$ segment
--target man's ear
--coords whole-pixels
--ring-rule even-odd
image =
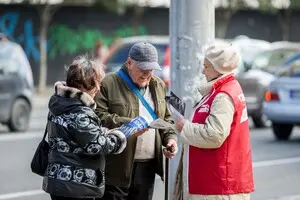
[[[130,68],[132,61],[130,57],[128,57],[126,61],[126,65],[129,69]]]

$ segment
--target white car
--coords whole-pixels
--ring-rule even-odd
[[[265,95],[265,101],[263,105],[264,113],[268,119],[272,121],[272,127],[275,137],[279,140],[287,140],[290,136],[295,125],[300,125],[300,52],[286,62],[286,65],[282,66],[280,70],[279,69],[277,73],[279,77],[272,82],[271,83],[268,90]]]

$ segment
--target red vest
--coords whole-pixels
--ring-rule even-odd
[[[216,95],[221,92],[228,94],[232,98],[235,109],[233,120],[231,127],[230,134],[220,148],[214,149],[203,149],[192,146],[189,147],[189,165],[188,178],[189,194],[207,195],[226,195],[244,193],[249,193],[254,191],[253,175],[252,168],[252,158],[247,113],[245,99],[241,87],[233,75],[228,75],[215,82],[209,94],[202,101],[194,114],[193,123],[204,124],[206,119],[210,113],[210,108]]]

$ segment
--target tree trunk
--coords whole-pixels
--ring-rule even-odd
[[[45,5],[41,8],[40,13],[40,66],[39,83],[39,87],[38,91],[41,95],[44,91],[45,92],[47,80],[47,34],[49,25],[51,18],[51,5]]]
[[[217,38],[224,38],[226,37],[227,29],[229,23],[233,12],[232,11],[230,8],[224,9],[226,8],[222,8],[215,11],[216,23],[216,28],[215,33]]]
[[[279,14],[279,22],[281,27],[282,33],[282,40],[285,41],[289,41],[290,31],[290,26],[291,14],[292,14],[290,9],[288,7],[288,9],[280,11]]]
[[[140,5],[135,5],[134,8],[132,18],[132,22],[135,34],[138,34],[138,28],[140,24],[142,18],[144,14],[144,7],[138,6]]]

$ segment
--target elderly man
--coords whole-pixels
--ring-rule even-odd
[[[138,116],[144,116],[149,119],[157,117],[163,119],[168,122],[173,123],[169,114],[165,100],[165,86],[162,80],[153,75],[153,70],[160,70],[158,59],[157,50],[153,45],[146,42],[141,42],[133,45],[130,50],[128,59],[118,73],[114,73],[107,75],[104,79],[99,93],[96,97],[97,107],[96,112],[100,118],[103,125],[111,129],[118,127],[129,122],[134,118]],[[138,137],[132,136],[128,137],[127,146],[121,155],[110,155],[106,157],[106,189],[103,199],[108,200],[151,200],[152,198],[155,179],[155,174],[158,174],[163,180],[163,166],[162,145],[175,151],[164,151],[166,158],[173,158],[177,151],[177,137],[174,130],[158,130],[145,128],[141,130],[142,135]],[[141,100],[133,90],[128,80],[144,99],[148,104],[148,108]],[[156,113],[154,117],[149,108]]]
[[[239,65],[239,57],[237,51],[233,46],[217,45],[212,45],[207,50],[205,54],[204,67],[203,74],[206,76],[207,84],[201,86],[200,91],[203,96],[202,100],[196,105],[192,123],[188,120],[180,120],[176,121],[176,127],[184,142],[189,145],[188,189],[191,200],[214,200],[219,199],[246,200],[250,200],[250,194],[254,189],[253,178],[251,149],[246,104],[243,92],[232,71]]]

